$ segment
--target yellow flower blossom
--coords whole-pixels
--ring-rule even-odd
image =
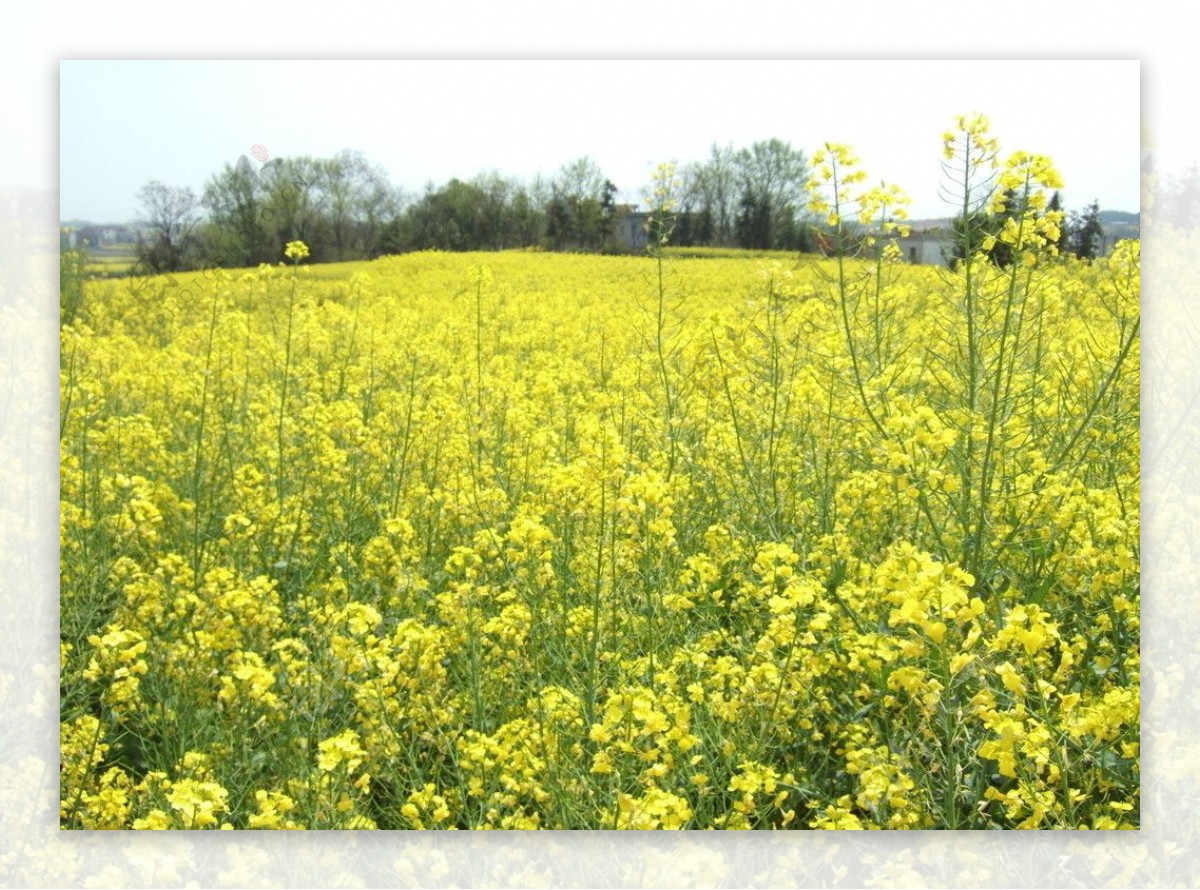
[[[308,247],[303,241],[293,241],[288,243],[285,247],[284,253],[286,257],[296,262],[309,256],[310,252]]]

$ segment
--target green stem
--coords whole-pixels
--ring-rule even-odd
[[[295,267],[293,267],[287,317],[287,324],[285,342],[285,361],[282,378],[277,433],[278,456],[277,463],[277,479],[279,508],[281,517],[285,493],[284,470],[285,449],[284,444],[284,429],[292,353],[292,341],[297,274]]]

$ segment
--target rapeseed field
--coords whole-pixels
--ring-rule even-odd
[[[419,253],[360,263],[308,266],[304,244],[289,243],[275,266],[90,283],[85,302],[61,333],[61,827],[79,829],[720,829],[1137,828],[1139,824],[1139,252],[1135,241],[1092,263],[1058,257],[1044,195],[1057,176],[1044,158],[1019,154],[998,170],[995,195],[1022,197],[999,239],[1013,250],[1006,266],[977,251],[953,270],[900,263],[888,241],[899,199],[894,190],[863,190],[850,151],[832,145],[817,158],[813,200],[836,240],[858,216],[873,236],[829,257],[670,256]],[[947,157],[969,176],[989,154],[985,134],[969,128],[947,137]],[[666,199],[656,209],[656,248],[670,242]]]

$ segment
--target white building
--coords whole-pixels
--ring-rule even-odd
[[[898,238],[897,242],[904,258],[908,263],[948,266],[945,252],[947,232],[942,229],[933,229],[912,232],[907,236]]]

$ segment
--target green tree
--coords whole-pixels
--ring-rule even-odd
[[[1099,202],[1094,200],[1091,204],[1087,205],[1081,214],[1072,213],[1072,220],[1070,240],[1072,253],[1082,259],[1094,259],[1101,255],[1103,248],[1103,229],[1099,219]]]
[[[708,161],[701,166],[695,179],[696,188],[700,196],[700,212],[711,218],[712,234],[707,243],[722,246],[732,246],[736,239],[736,227],[740,206],[738,183],[737,153],[731,144],[723,147],[713,144]]]
[[[509,210],[514,246],[526,247],[539,245],[545,236],[546,226],[546,185],[539,175],[528,186],[516,183]]]
[[[735,236],[739,246],[750,249],[767,249],[772,246],[773,234],[772,210],[769,198],[747,189],[741,196],[735,227]]]
[[[746,247],[790,249],[795,247],[802,214],[806,204],[805,187],[809,174],[807,158],[802,151],[778,138],[756,142],[735,155],[740,194],[736,227],[739,243]]]
[[[314,163],[314,177],[317,190],[316,205],[326,220],[325,226],[331,241],[327,251],[331,259],[342,260],[378,255],[382,227],[388,217],[395,217],[398,201],[382,169],[372,166],[360,152],[343,151],[331,159],[319,160]]]
[[[156,273],[180,271],[189,262],[194,244],[193,232],[199,220],[197,213],[199,204],[191,188],[172,188],[158,181],[152,181],[139,190],[138,199],[141,205],[141,218],[149,232],[149,240],[142,240],[138,247],[139,264]]]
[[[1060,192],[1056,190],[1047,205],[1047,212],[1063,213],[1063,219],[1060,227],[1060,234],[1056,246],[1061,256],[1068,253],[1070,249],[1069,238],[1069,230],[1066,215],[1062,205]]]
[[[244,157],[236,167],[227,164],[206,183],[201,201],[202,206],[208,211],[209,225],[204,227],[203,236],[205,258],[214,265],[242,267],[269,261],[266,230],[261,215],[265,206],[263,185]]]
[[[429,249],[463,251],[478,248],[481,235],[483,194],[477,186],[454,178],[440,188],[435,188],[432,183],[428,184],[424,195],[408,211],[406,217],[411,249]]]
[[[323,190],[320,180],[320,162],[309,156],[282,159],[265,167],[261,173],[263,210],[260,215],[266,234],[267,246],[273,260],[288,242],[302,241],[309,246],[313,262],[344,258],[336,256],[332,232],[328,193]]]
[[[489,171],[474,178],[470,184],[475,188],[478,202],[476,223],[477,249],[500,250],[513,246],[516,240],[512,217],[512,204],[516,190],[515,182],[494,171]]]
[[[551,185],[551,195],[547,205],[547,236],[551,247],[560,250],[601,251],[611,249],[616,207],[615,200],[617,188],[590,158],[584,157],[562,167]]]

